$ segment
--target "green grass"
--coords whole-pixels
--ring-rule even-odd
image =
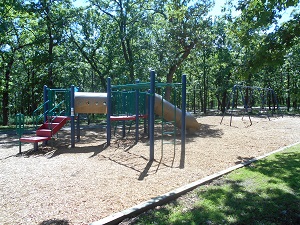
[[[233,172],[209,184],[200,187],[172,202],[168,204],[149,211],[133,219],[131,224],[157,224],[161,225],[194,224],[250,224],[257,225],[300,224],[300,145],[290,148],[278,154],[272,155],[265,159]]]

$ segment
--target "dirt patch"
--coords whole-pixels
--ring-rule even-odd
[[[22,144],[22,151],[26,153],[21,156],[16,156],[19,150],[18,143],[16,136],[5,134],[0,134],[0,224],[44,224],[48,221],[62,221],[66,224],[86,224],[100,219],[117,212],[125,209],[189,183],[255,157],[260,156],[284,146],[300,141],[300,117],[271,117],[270,121],[264,117],[251,117],[253,123],[250,127],[249,118],[233,117],[232,126],[229,126],[230,117],[225,117],[222,124],[219,116],[198,117],[201,127],[198,133],[187,136],[186,141],[185,160],[183,165],[180,145],[180,134],[178,133],[175,145],[162,143],[160,127],[156,126],[155,151],[155,158],[154,162],[149,162],[149,141],[141,128],[140,143],[134,144],[134,131],[130,132],[124,139],[120,139],[121,130],[117,130],[110,147],[106,147],[105,130],[99,126],[91,127],[85,127],[81,132],[81,139],[72,150],[70,146],[70,130],[66,129],[60,133],[58,137],[47,146],[34,153],[32,144]],[[173,141],[172,136],[163,141]]]

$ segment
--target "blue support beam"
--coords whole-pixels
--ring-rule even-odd
[[[70,97],[71,97],[70,102],[70,109],[71,115],[70,113],[71,121],[71,148],[74,148],[75,146],[75,114],[74,110],[75,102],[75,88],[73,84],[71,87],[71,88],[70,92],[71,90]]]
[[[107,79],[107,100],[106,104],[107,108],[107,128],[106,126],[107,132],[107,146],[111,145],[110,144],[111,138],[111,123],[110,119],[111,113],[111,99],[112,101],[111,96],[111,79],[109,76]]]
[[[154,113],[155,97],[155,73],[156,72],[152,71],[150,73],[150,90],[149,99],[150,103],[149,114],[149,130],[150,152],[149,161],[153,161],[154,159],[154,123],[155,117]]]
[[[135,94],[136,101],[135,102],[135,107],[136,113],[135,111],[136,116],[135,121],[136,124],[135,129],[135,143],[137,143],[139,139],[139,97],[140,95],[139,90],[137,87]],[[138,78],[136,81],[136,84],[140,83],[139,82]]]
[[[182,78],[182,108],[181,123],[181,155],[180,164],[180,168],[184,168],[185,160],[185,151],[186,133],[186,75],[183,75]]]

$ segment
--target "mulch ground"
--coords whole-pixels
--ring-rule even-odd
[[[180,143],[180,133],[176,137],[176,145],[162,143],[160,127],[156,126],[155,149],[155,158],[154,162],[149,162],[149,141],[141,128],[140,143],[134,144],[134,134],[132,130],[124,139],[120,138],[121,131],[117,129],[116,134],[113,138],[111,146],[106,146],[106,137],[105,130],[100,126],[86,126],[81,131],[81,140],[77,143],[75,148],[70,148],[70,131],[67,127],[46,147],[40,147],[38,152],[32,152],[33,144],[22,144],[23,155],[17,155],[19,148],[16,135],[0,133],[0,224],[44,224],[55,220],[70,224],[87,224],[150,199],[179,187],[255,157],[260,156],[284,146],[300,141],[300,117],[271,117],[270,121],[265,117],[251,117],[252,125],[247,117],[233,117],[232,126],[229,126],[230,117],[226,116],[220,125],[221,116],[205,116],[197,119],[201,126],[199,132],[187,135],[186,140],[185,159],[182,163]],[[163,141],[172,141],[173,137],[166,137]]]

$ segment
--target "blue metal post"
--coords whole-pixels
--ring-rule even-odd
[[[75,146],[75,114],[74,110],[75,102],[75,89],[74,85],[71,85],[70,94],[70,110],[71,114],[70,112],[71,122],[71,148],[74,148]]]
[[[139,90],[140,89],[136,88],[136,92],[135,99],[136,97],[135,105],[136,113],[135,111],[136,116],[135,120],[136,124],[135,131],[135,142],[137,143],[139,139],[139,94],[140,96]],[[140,83],[139,82],[138,78],[136,81],[136,84]]]
[[[111,124],[110,120],[111,112],[111,99],[112,101],[111,96],[111,79],[109,76],[107,79],[107,99],[106,103],[107,111],[107,128],[106,126],[107,132],[107,146],[111,145],[110,144],[111,136]]]
[[[76,123],[77,131],[77,141],[80,141],[80,116],[81,115],[77,114],[77,125]],[[76,92],[79,92],[80,90],[80,88],[78,87],[77,88],[76,87],[74,91]],[[75,92],[74,94],[74,105],[75,103]]]
[[[181,124],[182,122],[181,131],[181,155],[180,164],[180,168],[184,168],[185,158],[185,151],[186,133],[186,75],[183,75],[182,78],[182,113]]]
[[[127,114],[125,115],[128,116],[128,110],[125,109],[129,108],[125,106],[127,106],[126,101],[126,94],[128,98],[128,92],[125,90],[123,90],[122,93],[122,115],[123,115]],[[125,127],[125,121],[122,121],[122,137],[124,138],[126,136]]]
[[[147,97],[147,93],[144,93],[143,96],[144,96],[142,100],[144,102],[144,106],[143,113],[144,115],[148,115],[149,104],[148,103]],[[148,117],[143,119],[144,123],[144,134],[148,133],[147,129],[148,121]]]
[[[152,71],[150,73],[150,94],[149,96],[150,100],[149,117],[149,128],[150,154],[149,160],[152,161],[154,160],[154,121],[155,119],[154,114],[155,96],[155,73],[156,72]]]
[[[150,138],[150,88],[147,93],[147,116],[148,114],[147,123],[147,130],[148,138]]]

